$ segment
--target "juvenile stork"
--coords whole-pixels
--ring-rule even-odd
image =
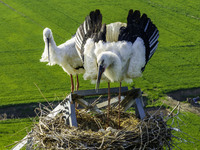
[[[128,13],[127,22],[127,27],[121,27],[119,33],[117,42],[103,42],[101,41],[95,44],[95,48],[94,50],[96,55],[98,67],[98,72],[97,89],[99,85],[102,73],[112,82],[122,82],[120,81],[132,82],[133,78],[142,76],[142,72],[144,71],[146,65],[154,53],[157,48],[158,44],[159,32],[157,28],[147,16],[146,14],[140,15],[140,11],[137,10],[133,12],[132,8]],[[101,51],[101,53],[97,52]]]
[[[73,74],[74,75],[76,75],[77,84],[76,85],[76,90],[78,90],[79,86],[78,74],[84,73],[83,65],[81,60],[76,50],[75,45],[75,37],[73,37],[64,43],[58,46],[56,44],[54,40],[53,35],[51,29],[47,28],[46,27],[43,31],[43,38],[45,45],[44,51],[40,60],[40,62],[48,62],[48,66],[49,64],[51,66],[56,64],[61,66],[66,73],[71,76],[71,92],[75,91],[74,90]]]
[[[100,81],[103,74],[106,79],[112,82],[120,82],[119,91],[119,127],[120,125],[120,113],[121,83],[122,81],[131,82],[133,78],[141,76],[144,70],[147,63],[153,55],[158,45],[159,32],[157,28],[147,16],[146,14],[140,15],[140,11],[136,10],[137,11],[130,10],[128,14],[127,21],[127,26],[123,26],[112,32],[117,32],[119,34],[113,34],[118,37],[116,42],[115,40],[106,41],[106,34],[110,34],[111,32],[106,30],[105,24],[101,26],[102,18],[100,11],[96,10],[95,12],[91,12],[89,16],[87,16],[84,22],[78,29],[76,35],[76,46],[79,54],[84,62],[84,67],[86,71],[84,75],[90,72],[96,75],[97,77],[96,87],[99,88]]]

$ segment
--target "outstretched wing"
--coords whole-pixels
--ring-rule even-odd
[[[129,12],[127,19],[127,27],[122,27],[120,32],[118,40],[121,41],[129,41],[133,43],[134,43],[137,38],[137,37],[141,37],[143,40],[145,45],[146,55],[146,65],[147,63],[153,55],[158,45],[159,32],[157,28],[152,22],[150,18],[148,18],[146,14],[143,14],[141,17],[140,11],[137,10],[133,12],[132,8]],[[142,69],[143,72],[145,68],[145,65]]]
[[[94,11],[91,11],[89,15],[86,17],[84,22],[79,27],[76,32],[75,42],[75,46],[79,55],[83,62],[84,62],[84,46],[87,40],[87,39],[91,38],[95,41],[93,42],[99,42],[97,41],[101,40],[105,41],[106,37],[106,27],[105,23],[102,27],[102,15],[98,9]]]

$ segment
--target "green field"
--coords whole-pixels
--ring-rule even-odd
[[[17,141],[23,139],[28,132],[30,132],[31,127],[32,127],[31,125],[33,121],[34,120],[27,118],[29,119],[13,119],[0,121],[0,149],[3,150],[12,148],[15,145],[11,145],[13,144]]]
[[[49,67],[44,63],[40,63],[39,60],[44,48],[44,44],[42,34],[44,28],[48,27],[52,29],[56,41],[58,45],[64,42],[74,34],[77,28],[83,21],[86,15],[92,10],[99,8],[102,12],[103,16],[103,22],[108,23],[118,21],[126,22],[127,13],[130,8],[138,9],[147,14],[157,26],[160,31],[159,46],[155,54],[147,66],[142,78],[135,79],[134,86],[139,87],[151,95],[164,94],[167,92],[179,89],[186,89],[200,86],[200,65],[199,53],[200,43],[200,39],[199,20],[200,20],[198,4],[200,4],[199,0],[187,1],[169,1],[165,4],[159,0],[149,1],[130,1],[119,1],[114,2],[110,1],[84,1],[80,2],[75,0],[73,2],[69,1],[36,1],[21,0],[19,1],[3,0],[0,4],[0,30],[0,53],[1,57],[0,62],[0,68],[1,72],[0,77],[0,105],[36,102],[44,100],[35,85],[39,87],[48,100],[63,99],[70,90],[70,83],[69,78],[65,72],[58,66]],[[83,81],[81,77],[81,89],[95,88],[89,81]],[[112,86],[117,86],[117,84],[112,84]]]
[[[157,99],[169,92],[182,89],[187,89],[200,87],[200,20],[200,0],[170,0],[166,1],[160,0],[118,0],[114,1],[108,0],[72,0],[50,0],[46,1],[36,0],[0,0],[0,79],[0,108],[6,105],[10,105],[23,103],[40,102],[45,101],[43,97],[36,86],[37,85],[45,96],[49,101],[58,100],[62,100],[70,91],[70,83],[69,76],[58,66],[49,66],[39,61],[44,49],[44,45],[42,32],[45,27],[51,28],[57,45],[64,43],[68,39],[75,33],[77,28],[83,21],[85,17],[91,10],[100,9],[102,13],[104,23],[109,23],[117,21],[125,22],[129,9],[139,10],[143,13],[146,13],[156,25],[160,31],[159,44],[158,49],[146,67],[142,78],[134,79],[134,82],[128,86],[134,86],[140,88],[148,95],[150,99]],[[92,89],[96,86],[89,83],[91,81],[85,81],[80,77],[80,89]],[[118,86],[118,83],[112,83],[112,87]],[[106,87],[106,84],[101,84],[101,87]],[[13,136],[12,133],[6,131],[9,135]],[[0,137],[5,135],[0,132]],[[4,146],[9,143],[3,143]],[[121,85],[128,85],[124,83]],[[1,127],[2,121],[0,122]]]

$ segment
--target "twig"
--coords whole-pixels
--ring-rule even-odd
[[[172,114],[180,104],[180,102],[177,103],[177,104],[173,109],[168,115],[168,117],[172,115]]]
[[[36,86],[40,93],[46,101],[51,108],[52,110],[53,108],[52,107],[46,98],[43,94],[42,92],[35,82],[34,81],[35,86]]]
[[[90,105],[94,107],[99,101],[101,99],[102,95],[101,95]]]
[[[104,143],[104,137],[103,137],[101,145],[97,148],[100,149],[102,149],[102,147]]]

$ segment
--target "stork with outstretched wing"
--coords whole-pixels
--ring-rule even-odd
[[[105,24],[102,25],[102,16],[99,10],[92,11],[85,19],[84,23],[80,25],[76,33],[76,45],[77,51],[83,62],[85,70],[85,74],[84,75],[86,79],[96,79],[96,88],[99,88],[100,81],[102,77],[109,82],[120,82],[119,91],[119,103],[120,104],[121,93],[120,90],[122,81],[131,82],[133,78],[141,76],[144,70],[146,65],[150,59],[153,55],[158,46],[158,42],[159,32],[157,28],[152,22],[150,18],[148,18],[146,14],[141,15],[139,10],[134,11],[131,9],[128,14],[127,21],[127,25],[121,25],[124,23],[120,23],[120,24],[116,30],[108,31]],[[106,40],[110,33],[114,33],[118,33],[112,35],[118,36],[117,41],[113,40]],[[118,112],[120,118],[120,111]],[[109,104],[110,99],[108,99]],[[119,104],[119,109],[120,110],[120,105]]]

